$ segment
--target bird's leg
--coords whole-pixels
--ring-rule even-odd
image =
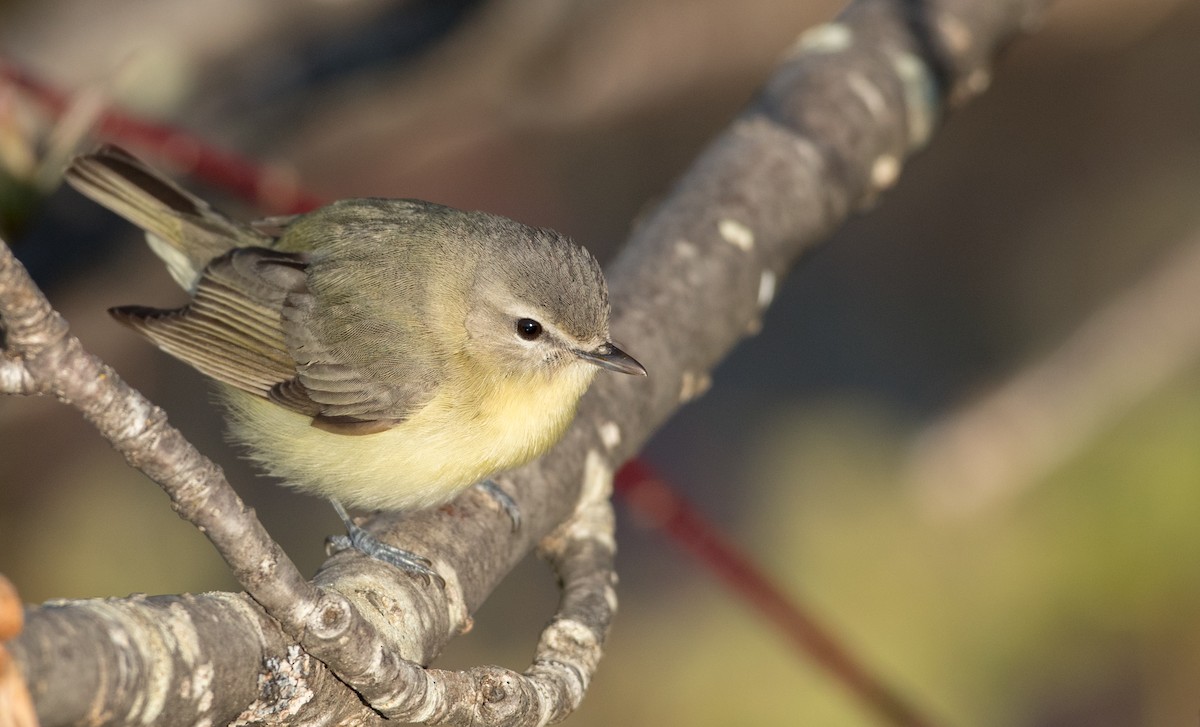
[[[504,491],[498,485],[494,480],[489,479],[479,482],[476,486],[495,500],[497,504],[501,507],[511,520],[513,532],[519,531],[521,524],[521,514],[517,503]]]
[[[353,548],[370,557],[398,568],[423,579],[427,582],[432,581],[444,588],[445,580],[432,569],[432,562],[426,558],[411,552],[382,542],[353,521],[343,506],[336,500],[331,500],[332,505],[344,523],[347,530],[347,535],[331,536],[327,541],[333,553]]]

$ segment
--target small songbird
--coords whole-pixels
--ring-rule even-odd
[[[109,311],[119,320],[220,384],[232,435],[266,471],[290,486],[329,497],[348,525],[350,545],[414,572],[431,575],[427,559],[377,542],[352,522],[340,504],[372,509],[409,510],[442,504],[464,489],[540,456],[561,437],[598,368],[645,376],[645,368],[610,342],[607,286],[592,254],[562,235],[486,213],[463,211],[423,201],[371,198],[341,200],[305,214],[244,225],[230,219],[119,148],[108,145],[74,160],[65,177],[76,189],[145,230],[149,244],[192,300],[175,311],[127,306]],[[516,506],[491,483],[492,493],[511,509]]]

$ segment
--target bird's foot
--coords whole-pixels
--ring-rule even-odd
[[[502,490],[494,480],[489,479],[479,482],[476,486],[491,497],[509,517],[512,525],[512,531],[517,532],[521,525],[521,515],[519,507],[512,497]]]
[[[413,552],[384,543],[354,522],[342,506],[335,501],[334,506],[346,526],[347,534],[332,536],[327,540],[330,554],[349,549],[357,550],[367,556],[393,566],[419,578],[428,583],[432,582],[444,588],[446,582],[432,567],[432,561]]]

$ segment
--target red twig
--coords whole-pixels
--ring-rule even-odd
[[[236,153],[218,148],[198,135],[170,126],[148,122],[109,108],[101,112],[96,131],[100,137],[141,151],[207,183],[227,190],[271,213],[295,213],[309,210],[324,204],[321,199],[304,191],[299,187],[295,174],[281,168],[266,167]],[[64,114],[70,103],[70,95],[56,88],[13,64],[0,60],[0,79],[23,90],[54,117]]]
[[[663,531],[728,587],[769,620],[789,639],[797,650],[825,668],[861,700],[870,706],[890,723],[907,727],[932,727],[933,723],[867,670],[850,651],[797,602],[786,594],[738,547],[666,482],[644,460],[636,459],[626,464],[616,475],[615,489],[629,508]]]

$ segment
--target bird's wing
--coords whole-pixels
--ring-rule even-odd
[[[173,310],[162,310],[137,306],[115,308],[109,311],[115,318],[148,338],[160,348],[214,379],[265,398],[275,386],[296,376],[295,363],[287,349],[280,323],[280,309],[288,292],[304,285],[304,262],[301,256],[276,252],[261,248],[237,248],[211,262],[203,271],[196,285],[192,299],[185,307]]]
[[[109,312],[163,349],[211,378],[272,401],[288,409],[313,417],[314,426],[340,434],[369,434],[394,427],[429,398],[430,386],[405,384],[408,378],[369,362],[356,363],[354,357],[356,337],[373,335],[367,324],[312,326],[326,318],[312,316],[320,304],[307,288],[307,255],[260,248],[237,248],[210,263],[201,274],[191,301],[181,309],[161,310],[134,306],[113,309]],[[329,329],[336,329],[341,345],[330,343]]]
[[[325,302],[307,290],[289,293],[282,311],[282,325],[287,346],[299,363],[295,379],[273,390],[271,399],[292,407],[292,401],[310,402],[318,409],[312,424],[320,428],[343,434],[368,434],[388,429],[403,421],[431,398],[434,387],[429,368],[397,348],[403,343],[402,336],[387,328],[382,320],[354,314],[343,309],[341,317],[334,319]],[[383,350],[390,354],[380,361]]]

